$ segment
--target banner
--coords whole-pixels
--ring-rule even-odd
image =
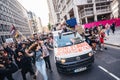
[[[113,22],[116,23],[116,27],[119,27],[120,25],[120,18],[116,18],[116,19],[105,20],[96,22],[94,22],[82,25],[85,27],[83,28],[90,28],[101,25],[101,24],[105,26],[107,23],[111,25]]]
[[[76,45],[64,47],[58,48],[57,48],[56,52],[57,50],[57,54],[55,55],[60,56],[62,56],[71,54],[78,53],[88,50],[92,49],[91,48],[86,42],[82,43]]]
[[[8,43],[13,43],[14,42],[13,38],[9,38],[5,40],[7,44]]]

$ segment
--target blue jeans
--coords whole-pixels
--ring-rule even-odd
[[[107,34],[109,37],[110,30],[107,30]]]
[[[45,61],[43,60],[39,61],[36,61],[36,65],[37,69],[42,75],[44,79],[44,80],[48,80],[48,77],[46,72],[46,68]]]

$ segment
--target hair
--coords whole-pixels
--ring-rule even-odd
[[[36,50],[38,45],[42,46],[41,45],[40,43],[38,44],[34,43],[28,48],[29,52],[31,51],[35,51]]]
[[[18,54],[20,51],[24,56],[25,54],[25,52],[21,50],[20,50],[16,53]]]
[[[30,51],[35,51],[37,48],[38,44],[33,44],[27,49]]]
[[[0,54],[3,54],[5,51],[6,50],[0,50]]]

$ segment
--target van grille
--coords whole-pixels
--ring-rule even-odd
[[[75,56],[77,57],[66,58],[66,62],[72,62],[81,60],[89,57],[89,55],[87,54],[83,54],[85,55]]]

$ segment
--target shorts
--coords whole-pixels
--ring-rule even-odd
[[[104,43],[104,38],[100,38],[100,43]]]

